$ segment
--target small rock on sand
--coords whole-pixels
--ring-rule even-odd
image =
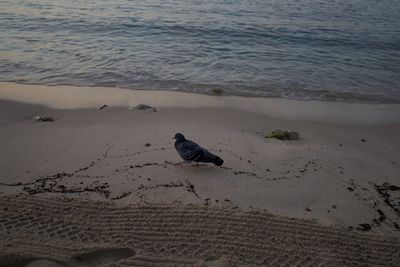
[[[215,89],[211,89],[210,92],[213,94],[218,96],[223,94],[224,92],[222,89],[218,88],[213,88]]]
[[[108,105],[103,105],[101,106],[97,109],[102,110],[108,107]]]
[[[38,115],[36,116],[34,116],[33,119],[34,122],[42,122],[49,121],[53,121],[55,120],[51,117]]]
[[[158,112],[157,111],[155,108],[148,105],[142,104],[140,104],[134,107],[130,107],[129,109],[132,110],[150,110],[154,112]]]

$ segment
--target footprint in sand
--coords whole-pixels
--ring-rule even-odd
[[[127,248],[107,248],[105,249],[99,249],[91,252],[80,254],[74,257],[72,261],[65,263],[59,263],[52,261],[44,259],[26,260],[17,260],[5,266],[22,267],[90,267],[101,266],[117,262],[120,260],[134,256],[135,254],[133,251]]]
[[[42,259],[43,260],[35,260],[25,265],[25,267],[64,267],[64,265],[62,265],[56,262],[51,261]]]
[[[75,260],[79,263],[85,263],[87,267],[88,266],[101,266],[110,263],[116,262],[122,259],[128,258],[134,256],[135,252],[130,249],[126,248],[109,248],[107,249],[100,249],[92,252],[81,254],[75,257]]]

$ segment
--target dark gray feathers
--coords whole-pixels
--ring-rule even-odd
[[[224,161],[217,156],[211,153],[194,142],[186,139],[182,134],[178,133],[174,137],[175,140],[176,138],[175,147],[180,156],[186,161],[191,162],[198,162],[213,163],[218,166],[222,165]]]

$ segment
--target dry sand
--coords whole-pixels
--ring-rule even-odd
[[[0,257],[5,265],[52,266],[96,266],[102,263],[125,265],[232,265],[354,265],[358,264],[395,266],[400,260],[400,181],[400,107],[395,105],[346,104],[310,101],[292,101],[275,99],[205,96],[185,93],[136,91],[108,88],[49,87],[0,83],[0,115],[0,202]],[[178,131],[219,155],[226,161],[223,167],[174,166],[180,159],[173,147],[172,136]],[[301,141],[282,141],[263,138],[274,127],[300,131]],[[148,104],[156,107],[159,112],[130,110],[126,107],[138,104]],[[32,122],[34,115],[53,116],[54,122]],[[96,109],[104,104],[110,105],[103,110]],[[35,262],[38,258],[55,262]]]

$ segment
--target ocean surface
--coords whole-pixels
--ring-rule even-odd
[[[400,0],[161,0],[0,0],[0,81],[12,81],[22,83],[60,85],[93,85],[140,89],[176,90],[203,93],[222,92],[229,95],[261,96],[358,102],[400,103]]]

